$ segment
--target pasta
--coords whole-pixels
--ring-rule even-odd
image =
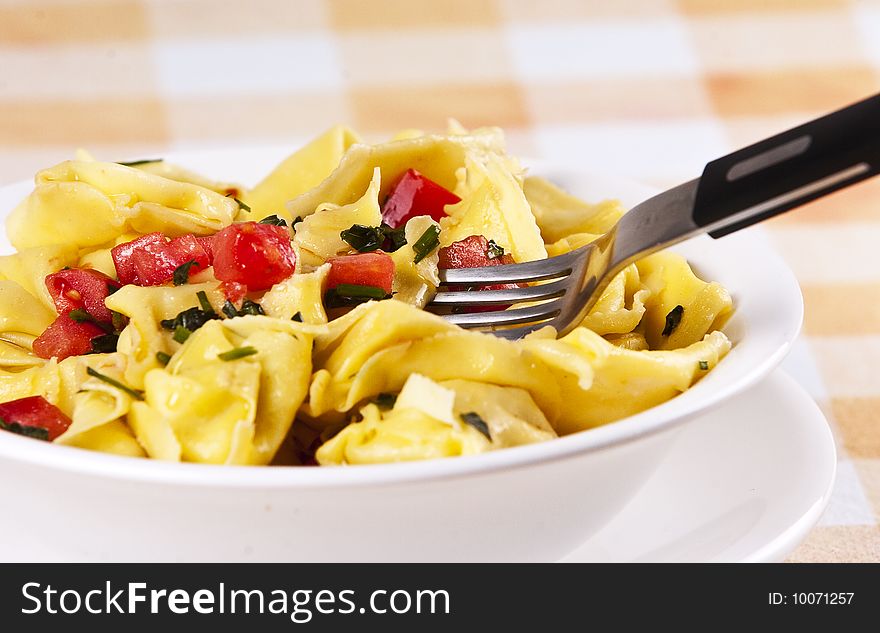
[[[440,284],[439,269],[539,260],[581,247],[611,229],[625,211],[617,201],[585,202],[526,172],[504,150],[503,134],[495,127],[468,131],[453,122],[445,135],[406,130],[389,141],[371,146],[346,127],[333,127],[290,156],[253,188],[212,180],[159,159],[126,164],[99,161],[86,153],[36,174],[34,191],[8,216],[7,232],[18,252],[0,257],[0,409],[0,428],[78,448],[174,462],[238,465],[352,465],[464,456],[544,441],[620,420],[677,396],[713,369],[732,346],[721,329],[733,311],[732,297],[720,284],[701,280],[682,256],[661,251],[627,267],[611,281],[582,322],[564,337],[548,326],[516,342],[460,328],[425,309]],[[51,406],[53,421],[35,421],[30,411],[35,398]]]

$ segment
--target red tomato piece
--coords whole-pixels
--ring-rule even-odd
[[[326,289],[331,289],[341,284],[349,284],[361,286],[371,286],[381,288],[389,295],[392,291],[392,285],[394,274],[394,263],[391,256],[381,251],[375,251],[366,253],[342,256],[328,260],[331,265],[326,282]]]
[[[213,249],[214,258],[213,263],[215,277],[224,282],[234,282],[245,285],[249,290],[264,290],[290,276],[294,272],[296,257],[290,242],[290,233],[286,228],[273,225],[254,222],[246,222],[229,225],[214,236]]]
[[[160,285],[172,279],[175,269],[190,261],[195,261],[196,265],[189,269],[190,274],[194,274],[203,268],[210,266],[210,257],[198,239],[192,235],[185,235],[168,241],[166,237],[160,233],[156,232],[141,237],[135,240],[118,245],[111,250],[119,281],[125,284],[133,284],[141,286],[149,286]]]
[[[0,404],[0,418],[8,424],[15,423],[25,427],[31,427],[42,428],[48,431],[48,440],[52,441],[65,432],[72,422],[62,411],[50,403],[41,396],[32,396]]]
[[[246,285],[235,282],[223,282],[221,285],[221,289],[224,293],[227,300],[238,306],[245,297],[248,291],[248,289]]]
[[[112,321],[112,313],[105,305],[105,299],[116,289],[122,287],[120,283],[101,272],[93,269],[65,269],[49,275],[45,278],[45,283],[59,314],[64,315],[75,309],[83,309],[98,321],[109,323]]]
[[[213,262],[213,245],[214,235],[210,236],[204,236],[196,238],[199,243],[202,247],[208,256],[209,262]]]
[[[439,269],[475,268],[515,263],[511,255],[507,254],[493,258],[489,258],[489,242],[483,235],[474,235],[453,243],[449,246],[439,249]],[[498,290],[511,289],[525,286],[525,284],[496,284],[487,286],[465,287],[454,287],[455,290]],[[509,305],[501,304],[501,305],[477,306],[470,306],[464,309],[465,312],[483,312],[507,309]]]
[[[382,221],[393,228],[403,225],[411,218],[421,215],[430,215],[436,222],[446,216],[444,209],[446,205],[457,203],[461,200],[458,196],[413,169],[408,169],[392,188],[383,206],[382,213]]]
[[[37,356],[47,359],[55,356],[59,361],[70,356],[87,354],[92,351],[91,340],[97,336],[107,334],[104,330],[94,323],[86,321],[77,323],[66,314],[60,316],[38,337],[34,340],[33,351]]]

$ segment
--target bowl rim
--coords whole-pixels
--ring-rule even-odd
[[[642,438],[670,430],[741,392],[765,377],[783,360],[800,331],[803,318],[803,299],[795,276],[779,255],[760,238],[760,229],[751,229],[727,238],[714,247],[721,252],[736,250],[734,239],[740,249],[748,249],[749,261],[758,263],[766,274],[756,277],[767,284],[761,288],[766,299],[778,301],[785,309],[776,313],[777,341],[759,363],[710,391],[706,382],[724,380],[727,372],[724,360],[707,376],[686,391],[665,402],[612,423],[540,443],[507,448],[478,455],[400,463],[313,468],[298,466],[262,467],[163,462],[159,460],[134,458],[36,441],[7,433],[0,433],[0,459],[67,473],[130,482],[215,488],[294,489],[298,490],[400,485],[431,480],[453,479],[575,458],[635,442]],[[585,172],[543,161],[537,161],[539,172],[577,178],[590,186],[615,192],[629,206],[657,190],[619,177]],[[686,252],[715,241],[707,236],[700,236],[674,249]],[[0,204],[5,205],[4,193],[21,192],[23,181],[0,187]],[[168,157],[187,165],[187,153]],[[735,346],[727,358],[741,345],[752,344],[748,338]],[[222,150],[201,156],[224,156]],[[12,210],[0,208],[0,218]],[[700,268],[700,257],[693,262]]]

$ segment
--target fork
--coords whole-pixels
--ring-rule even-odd
[[[879,94],[707,163],[701,176],[657,195],[628,210],[610,231],[589,244],[557,257],[525,263],[439,271],[441,284],[429,308],[462,327],[485,329],[502,338],[517,339],[543,326],[553,325],[562,336],[580,323],[612,278],[628,265],[642,257],[702,233],[719,238],[873,176],[880,172],[880,98]],[[484,286],[506,284],[534,284],[521,287],[497,290],[457,290],[449,286]],[[465,312],[467,306],[503,306],[493,311]]]

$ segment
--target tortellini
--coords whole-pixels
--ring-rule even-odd
[[[580,324],[564,337],[548,326],[516,342],[460,328],[425,309],[440,284],[440,249],[472,236],[483,236],[519,263],[556,256],[588,244],[612,228],[625,210],[617,201],[584,202],[524,170],[504,152],[503,134],[496,127],[469,131],[452,121],[447,135],[405,130],[387,142],[369,146],[351,129],[335,126],[289,157],[253,188],[213,181],[161,160],[129,165],[97,161],[86,153],[37,174],[35,189],[11,214],[6,226],[17,253],[0,257],[0,402],[40,395],[72,420],[56,443],[120,455],[180,462],[245,465],[318,463],[323,466],[370,464],[472,455],[544,441],[619,420],[661,403],[686,390],[719,363],[732,345],[721,329],[733,311],[733,299],[720,284],[701,280],[681,256],[661,251],[630,265],[613,278]],[[115,278],[112,247],[157,230],[170,237],[191,234],[208,237],[234,222],[263,220],[289,230],[296,261],[294,273],[266,290],[245,289],[250,312],[231,307],[227,287],[210,266],[174,285],[114,287],[104,304],[121,318],[115,351],[45,360],[33,354],[33,343],[59,315],[43,279],[64,267],[93,268]],[[402,174],[412,168],[459,197],[439,221],[417,210],[394,234],[392,296],[340,309],[325,303],[336,258],[355,253],[344,233],[356,224],[383,237],[372,249],[388,248],[390,227],[383,225],[383,204]],[[203,311],[204,320],[181,335],[173,320],[189,310]],[[437,233],[437,240],[427,252],[416,252],[419,239]]]

